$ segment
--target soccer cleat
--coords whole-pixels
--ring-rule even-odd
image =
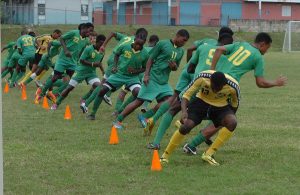
[[[151,134],[155,124],[153,118],[149,118],[147,121],[147,124],[145,128],[144,129],[144,136],[148,135],[149,137]]]
[[[52,103],[54,103],[55,105],[56,101],[56,96],[51,92],[53,91],[48,91],[47,95],[46,96],[48,99],[52,101]]]
[[[113,124],[114,127],[120,130],[123,130],[124,128],[124,127],[121,122],[117,121],[114,121]]]
[[[155,150],[159,150],[160,148],[160,144],[149,143],[148,145],[147,143],[147,149]]]
[[[86,119],[91,120],[95,120],[95,115],[90,114],[86,116]]]
[[[85,100],[81,98],[80,101],[80,105],[83,103],[85,103]]]
[[[160,160],[161,163],[164,164],[168,164],[169,162],[169,160],[165,158],[161,157]]]
[[[184,153],[192,155],[190,154],[195,155],[197,154],[196,150],[197,149],[188,145],[190,144],[186,143],[183,147],[183,151]]]
[[[146,128],[147,125],[147,121],[145,117],[144,117],[140,114],[139,113],[138,117],[137,117],[143,128]]]
[[[118,111],[114,111],[112,114],[112,116],[116,118],[119,114],[119,112]]]
[[[37,86],[41,88],[43,87],[43,85],[41,81],[39,80],[35,80],[36,87]]]
[[[104,96],[103,98],[105,102],[106,103],[111,106],[112,106],[112,103],[111,98],[105,95]]]
[[[80,106],[81,109],[83,113],[88,113],[88,107],[86,107],[85,103],[81,103]]]
[[[51,110],[56,110],[58,106],[58,105],[54,103],[51,107]]]
[[[213,143],[213,141],[209,139],[208,139],[204,141],[206,142],[205,143],[209,146]]]
[[[142,105],[141,112],[143,113],[147,112],[147,107],[143,106]]]
[[[211,165],[215,166],[219,166],[220,164],[218,162],[217,163],[213,157],[207,154],[205,153],[207,152],[204,152],[201,157],[203,161],[205,161],[209,163]]]
[[[178,128],[180,128],[182,124],[180,120],[177,120],[175,123],[175,127]]]

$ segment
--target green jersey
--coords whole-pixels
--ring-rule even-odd
[[[89,45],[91,46],[86,47],[83,52],[81,56],[80,55],[80,60],[85,60],[89,62],[101,62],[103,60],[104,54],[105,53],[100,52],[96,49],[95,49],[94,45]],[[88,66],[81,63],[79,63],[79,66],[77,66],[76,70],[81,72],[88,73],[95,73],[96,71],[96,67]]]
[[[19,38],[18,37],[17,43],[17,47],[22,49],[22,55],[30,55],[34,54],[36,49],[35,46],[35,38],[29,35],[24,35]]]
[[[65,42],[67,48],[72,54],[72,59],[77,62],[80,56],[79,55],[82,50],[90,43],[88,38],[82,38],[79,30],[74,30],[70,31],[61,36],[61,37]],[[60,58],[70,59],[66,56],[65,57],[64,49],[63,51],[62,49],[59,55],[59,59]]]
[[[55,40],[51,42],[51,47],[48,53],[48,56],[51,58],[59,54],[59,52],[61,48],[61,43],[59,41]]]
[[[13,54],[15,50],[15,48],[16,42],[10,42],[5,46],[3,47],[7,48],[8,54],[6,58],[8,59],[11,58],[11,57]]]
[[[197,40],[193,43],[197,48],[202,45],[205,44],[213,45],[217,45],[218,44],[217,40],[208,38],[204,38],[206,39]]]
[[[154,47],[145,46],[147,47],[144,47],[148,53],[149,54],[150,54],[153,48]]]
[[[208,45],[210,44],[204,44],[197,48],[196,52],[193,55],[190,61],[190,63],[195,64],[197,65],[195,70],[194,77],[195,78],[201,72],[206,70],[210,70],[213,56],[215,52],[215,51],[218,46]],[[221,55],[216,67],[216,71],[219,71],[225,73],[229,72],[229,71],[231,68],[231,64],[226,57],[227,56]]]
[[[139,51],[135,51],[132,47],[132,43],[128,43],[120,46],[116,51],[116,55],[119,55],[118,66],[118,73],[120,73],[124,75],[133,75],[132,73],[128,72],[128,69],[129,67],[135,69],[145,68],[149,56],[148,53],[145,48]],[[138,73],[139,74],[134,74],[136,75],[140,74]]]
[[[259,50],[247,42],[235,42],[235,43],[223,46],[227,49],[226,50],[225,54],[228,58],[228,60],[231,64],[231,68],[228,73],[230,75],[234,78],[239,82],[241,77],[246,73],[252,70],[254,70],[254,76],[256,77],[260,77],[264,76],[264,61],[262,55]]]
[[[150,57],[153,61],[153,63],[150,72],[150,79],[157,83],[161,85],[166,84],[168,83],[171,70],[169,66],[169,62],[171,61],[175,61],[178,67],[185,51],[181,48],[176,46],[172,41],[173,40],[162,40],[157,43],[157,44],[151,51]]]

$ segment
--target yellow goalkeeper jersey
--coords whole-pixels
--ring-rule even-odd
[[[233,78],[225,73],[226,80],[227,78],[227,83],[222,89],[222,90],[217,93],[214,93],[211,88],[211,84],[210,79],[211,75],[216,71],[210,70],[206,71],[204,71],[199,74],[193,81],[185,90],[183,96],[184,99],[190,100],[193,95],[196,94],[196,97],[211,105],[218,107],[222,107],[227,105],[230,104],[234,107],[237,108],[239,104],[240,96],[240,91],[238,82]]]
[[[38,47],[38,50],[37,48],[36,53],[41,54],[43,54],[47,52],[47,49],[49,42],[53,40],[52,36],[48,34],[43,35],[39,36],[36,38],[36,42],[40,44],[42,46],[46,48],[42,49],[41,47]]]

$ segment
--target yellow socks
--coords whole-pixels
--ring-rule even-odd
[[[185,136],[186,135],[182,135],[179,131],[180,130],[176,130],[171,138],[169,143],[165,151],[162,156],[162,158],[168,159],[170,154],[171,154],[178,145],[181,144]]]
[[[20,83],[23,83],[31,76],[32,72],[30,70],[26,75],[21,81]]]
[[[45,74],[47,71],[45,70],[43,70],[40,75],[36,77],[36,80],[40,80]]]
[[[219,131],[218,135],[213,143],[208,149],[205,153],[211,156],[226,142],[233,134],[234,133],[230,131],[226,128],[224,127]]]

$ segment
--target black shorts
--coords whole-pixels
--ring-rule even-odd
[[[35,53],[35,58],[34,63],[38,65],[41,59],[43,54]]]
[[[231,106],[229,105],[222,107],[218,107],[212,106],[209,104],[198,98],[195,99],[195,100],[191,102],[188,106],[188,119],[192,120],[195,124],[196,125],[200,124],[203,120],[211,119],[215,127],[217,127],[221,126],[222,119],[227,115],[229,114],[233,114],[234,115],[235,113]]]

